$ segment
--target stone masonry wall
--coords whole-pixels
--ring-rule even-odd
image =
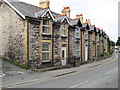
[[[30,62],[30,67],[32,68],[37,67],[37,68],[41,65],[40,60],[40,39],[41,41],[40,34],[40,22],[31,20],[30,23],[30,48],[29,46],[30,50],[29,48],[30,52],[29,54],[30,56],[30,60],[29,58]]]
[[[0,49],[2,48],[2,58],[3,57],[7,58],[11,60],[16,61],[22,64],[25,64],[25,20],[24,20],[10,7],[5,3],[4,2],[1,6],[2,13],[1,17],[2,15],[2,29],[0,29],[1,30],[0,32],[2,32],[2,47],[1,46]]]
[[[0,26],[0,42],[2,42],[2,13],[0,13],[0,23],[1,21]],[[2,43],[0,43],[0,58],[2,55]],[[2,3],[4,2],[0,1],[0,12],[2,12]]]
[[[75,55],[75,44],[76,40],[75,35],[75,29],[71,27],[69,27],[69,56],[70,62],[73,62],[73,59]]]
[[[53,45],[54,51],[53,49],[54,61],[54,65],[55,67],[60,66],[60,43],[61,43],[60,39],[61,41],[60,37],[61,39],[60,34],[60,25],[55,24],[54,27],[54,41]]]
[[[89,59],[93,58],[92,57],[92,47],[93,49],[92,44],[92,34],[93,33],[89,32]]]

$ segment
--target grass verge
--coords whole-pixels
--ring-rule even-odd
[[[10,63],[23,69],[27,69],[26,70],[29,68],[25,65],[21,64],[17,62],[15,62],[11,60],[4,58],[3,59],[3,60]]]

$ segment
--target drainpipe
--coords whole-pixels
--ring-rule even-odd
[[[70,56],[69,56],[69,51],[71,51],[69,50],[69,44],[71,43],[69,42],[70,40],[69,40],[69,36],[70,36],[69,29],[68,29],[68,64],[70,64]],[[68,27],[69,28],[69,27]]]
[[[81,28],[81,61],[83,61],[82,54],[82,50],[83,52],[82,47],[82,36],[83,30]]]
[[[55,39],[54,34],[54,26],[55,26],[53,22],[52,27],[53,27],[52,34],[52,67],[54,67],[54,37]]]
[[[29,55],[29,28],[30,30],[29,26],[30,28],[29,23],[27,20],[27,64],[28,70],[30,68]]]

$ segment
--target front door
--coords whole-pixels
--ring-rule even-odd
[[[62,45],[62,66],[66,65],[66,45]]]
[[[89,60],[88,59],[88,54],[87,45],[85,48],[85,61]]]

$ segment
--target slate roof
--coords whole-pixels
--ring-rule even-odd
[[[34,14],[37,16],[35,17],[40,17],[49,9],[47,8],[45,9],[39,10],[38,12],[34,12]]]
[[[96,28],[96,32],[99,33],[100,33],[100,29],[98,28]]]
[[[82,25],[80,21],[80,19],[70,19],[70,23],[74,26],[80,25],[78,26],[82,27]]]
[[[14,5],[14,9],[15,8],[21,13],[25,16],[27,16],[31,17],[36,18],[35,14],[33,13],[37,10],[42,9],[42,8],[32,5],[19,1],[15,0],[7,0],[13,7]]]
[[[91,25],[90,27],[90,31],[95,31],[95,25]]]
[[[60,16],[54,18],[59,22],[66,16],[64,15]]]

